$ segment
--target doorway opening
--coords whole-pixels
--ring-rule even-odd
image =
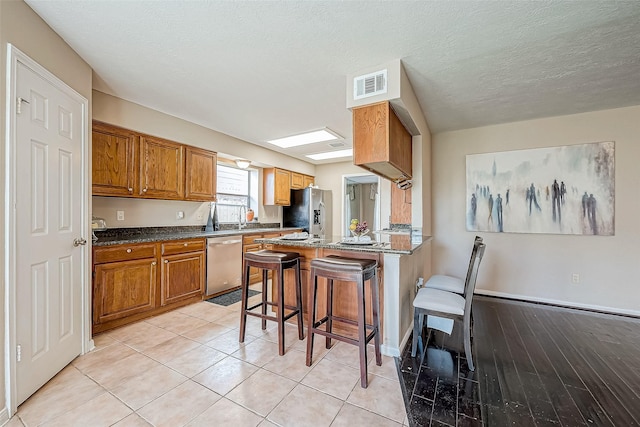
[[[380,180],[378,176],[371,174],[354,174],[352,175],[343,175],[343,214],[341,232],[346,236],[350,235],[349,225],[352,219],[357,219],[361,222],[366,221],[371,231],[380,230]]]

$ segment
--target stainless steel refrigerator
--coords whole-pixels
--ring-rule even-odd
[[[308,187],[308,188],[297,190],[291,190],[291,205],[283,207],[283,227],[299,227],[316,237],[332,236],[332,226],[331,215],[332,211],[331,196],[331,191]]]

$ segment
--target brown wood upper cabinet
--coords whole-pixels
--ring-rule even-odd
[[[186,182],[185,197],[188,200],[205,201],[215,201],[216,197],[217,154],[210,151],[187,146],[186,149]]]
[[[140,185],[139,196],[162,199],[184,199],[184,145],[152,136],[140,136]]]
[[[131,131],[94,121],[92,132],[93,149],[92,160],[92,193],[109,196],[133,196],[137,189],[135,164],[137,154],[135,150],[138,135]]]
[[[296,172],[291,172],[291,177],[290,188],[293,189],[300,189],[304,188],[304,175]]]
[[[303,188],[306,188],[314,184],[314,177],[312,176],[304,175],[303,178]]]
[[[216,201],[216,172],[217,154],[214,152],[143,134],[116,126],[93,121],[93,151],[92,194],[99,196],[113,196],[177,200]]]
[[[353,108],[354,150],[353,158],[354,164],[362,167],[378,175],[393,181],[403,178],[412,178],[412,137],[402,124],[388,101]]]
[[[276,168],[265,168],[263,171],[263,205],[271,205],[290,206],[290,192],[291,172],[287,170]]]

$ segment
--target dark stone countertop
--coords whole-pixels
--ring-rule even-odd
[[[423,244],[431,240],[431,236],[424,236],[420,234],[410,233],[391,234],[383,233],[374,233],[370,235],[371,240],[371,244],[364,244],[348,243],[353,239],[340,236],[335,236],[323,238],[311,238],[303,240],[293,240],[282,238],[258,238],[255,242],[266,243],[281,246],[315,248],[325,248],[358,252],[370,252],[396,254],[411,254]]]
[[[93,246],[106,246],[122,244],[140,243],[200,238],[222,237],[227,236],[255,234],[266,232],[284,232],[288,231],[299,230],[299,228],[282,228],[276,223],[272,224],[251,224],[239,231],[237,224],[234,228],[228,227],[220,231],[208,232],[204,231],[204,226],[164,227],[136,227],[128,228],[108,229],[104,231],[94,231],[99,240],[93,242]]]

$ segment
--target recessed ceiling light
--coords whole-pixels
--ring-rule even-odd
[[[353,154],[353,149],[348,149],[344,150],[333,151],[308,155],[305,156],[314,160],[323,160],[335,158],[346,157],[351,157]]]
[[[267,142],[271,144],[276,145],[282,148],[286,148],[326,141],[339,139],[340,137],[333,132],[327,129],[321,129],[323,130],[314,131],[268,141]]]

